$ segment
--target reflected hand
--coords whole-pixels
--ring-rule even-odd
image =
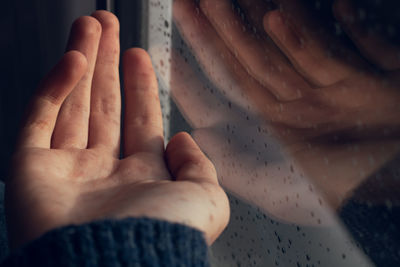
[[[126,103],[125,113],[123,159],[119,159],[120,143],[120,113],[121,105],[118,67],[119,63],[119,23],[115,16],[105,11],[97,11],[90,17],[79,18],[73,25],[67,52],[59,63],[42,82],[29,110],[28,118],[22,129],[18,148],[15,154],[10,178],[6,187],[6,206],[11,246],[19,246],[52,229],[70,224],[78,224],[104,219],[115,219],[129,217],[148,217],[186,224],[204,232],[207,243],[212,243],[226,226],[229,218],[229,204],[224,191],[219,187],[214,167],[201,151],[189,135],[182,133],[172,138],[165,150],[160,106],[156,79],[149,56],[142,49],[129,49],[124,56],[125,89]]]
[[[260,26],[248,29],[238,14],[233,12],[231,3],[227,0],[216,1],[206,0],[200,1],[200,12],[196,11],[192,1],[175,1],[175,17],[182,33],[206,71],[219,86],[227,73],[232,76],[237,85],[250,99],[278,137],[306,174],[326,195],[331,204],[335,207],[340,206],[344,198],[368,176],[390,159],[399,149],[398,133],[400,128],[399,118],[400,110],[397,104],[400,98],[398,72],[398,61],[387,65],[381,64],[379,51],[368,46],[373,35],[368,40],[357,38],[357,27],[345,23],[350,34],[356,41],[368,59],[380,67],[380,71],[373,67],[360,56],[341,44],[338,39],[317,27],[318,23],[311,21],[307,10],[295,1],[278,1],[282,6],[282,11],[275,10],[261,1],[238,1],[252,17],[246,17],[247,21],[263,22]],[[213,54],[220,56],[208,62],[205,55],[209,54],[205,40],[215,46]],[[226,71],[222,73],[216,71],[215,65],[217,60],[224,62]],[[337,13],[338,19],[344,23],[340,8]],[[273,42],[260,31],[264,27]],[[390,47],[384,53],[397,52],[396,48]],[[188,17],[196,18],[194,23],[188,22]],[[264,12],[260,15],[262,5]]]

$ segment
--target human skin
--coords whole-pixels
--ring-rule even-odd
[[[49,230],[71,224],[80,224],[103,219],[120,219],[128,217],[146,217],[184,224],[202,231],[208,243],[213,243],[227,225],[229,218],[229,203],[225,193],[218,184],[215,168],[187,133],[180,133],[174,136],[165,149],[157,82],[150,58],[144,50],[134,48],[126,51],[123,57],[123,65],[126,103],[125,110],[124,131],[121,135],[121,102],[119,78],[119,21],[113,14],[105,11],[97,11],[91,15],[77,19],[72,27],[67,51],[60,61],[41,83],[27,111],[27,118],[22,127],[9,178],[6,182],[6,216],[9,229],[9,240],[12,247],[16,248],[40,236]],[[120,150],[124,155],[120,159]]]
[[[198,4],[189,0],[176,0],[174,4],[175,18],[179,29],[205,71],[216,86],[229,91],[223,82],[227,73],[236,83],[236,87],[241,90],[267,124],[305,175],[315,185],[319,188],[334,209],[338,209],[359,185],[391,159],[399,150],[400,111],[398,103],[400,98],[399,85],[400,60],[396,60],[399,48],[373,35],[361,35],[356,20],[350,22],[345,18],[355,14],[349,14],[348,1],[336,1],[334,8],[335,16],[358,47],[358,52],[349,49],[336,37],[323,29],[313,15],[297,1],[286,0],[274,1],[280,8],[268,6],[263,0],[238,1],[249,15],[246,19],[255,28],[249,28],[232,8],[230,0],[201,0]],[[189,121],[195,121],[196,116],[188,111]],[[186,100],[182,97],[178,101],[183,104]],[[212,53],[215,57],[210,59],[206,56]],[[203,120],[202,127],[207,124]]]

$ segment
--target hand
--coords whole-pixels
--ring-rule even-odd
[[[102,219],[115,219],[129,217],[147,217],[185,224],[203,231],[206,239],[211,244],[226,227],[229,217],[229,205],[226,195],[219,185],[214,167],[188,134],[181,133],[173,137],[165,150],[160,106],[156,79],[149,56],[141,49],[131,49],[124,54],[125,92],[126,103],[123,141],[123,159],[119,159],[120,147],[120,115],[121,105],[118,67],[119,63],[119,24],[116,16],[104,11],[97,11],[90,17],[81,17],[73,25],[68,46],[69,51],[43,81],[28,111],[28,117],[22,129],[18,148],[15,154],[10,178],[6,187],[6,206],[10,240],[13,247],[19,246],[54,228],[71,224],[80,224]]]
[[[199,14],[194,1],[174,1],[174,16],[184,35],[193,49],[196,57],[206,74],[218,88],[207,82],[198,70],[191,67],[190,62],[194,63],[190,54],[186,52],[187,48],[178,46],[176,51],[173,50],[170,57],[164,52],[165,48],[156,46],[151,49],[151,54],[155,62],[165,62],[156,66],[164,82],[170,85],[172,97],[189,123],[195,129],[193,136],[216,165],[220,182],[226,190],[260,208],[271,216],[291,223],[319,225],[330,225],[333,219],[324,200],[311,183],[294,168],[292,160],[286,157],[265,123],[257,118],[254,114],[257,110],[253,102],[244,91],[246,84],[256,85],[252,79],[248,79],[248,73],[240,67],[240,63],[236,61],[223,42],[201,12]]]
[[[220,183],[224,188],[243,200],[256,206],[276,219],[292,223],[311,225],[331,225],[334,220],[323,198],[315,189],[310,192],[313,187],[307,179],[299,174],[292,161],[285,156],[280,145],[268,129],[268,125],[251,115],[252,106],[246,105],[246,99],[235,92],[226,90],[222,92],[203,80],[200,73],[193,68],[188,61],[191,57],[185,53],[179,54],[174,51],[170,57],[164,52],[165,48],[158,46],[149,49],[154,62],[171,62],[162,64],[155,65],[163,83],[169,81],[172,97],[182,113],[193,129],[192,136],[216,166]],[[212,68],[217,66],[219,60],[213,60]],[[219,82],[227,82],[226,76],[222,76]],[[233,101],[242,105],[243,109],[238,107]],[[213,54],[206,55],[213,59]],[[224,97],[225,92],[230,98]],[[184,47],[182,51],[188,51]]]
[[[369,47],[369,53],[362,54],[381,68],[376,69],[360,55],[350,50],[336,38],[317,26],[317,22],[310,19],[314,17],[296,1],[278,1],[282,6],[282,11],[277,11],[275,7],[257,0],[239,1],[245,11],[247,22],[253,22],[254,28],[248,28],[239,15],[232,11],[231,4],[229,0],[214,1],[202,0],[197,11],[193,1],[175,1],[175,18],[183,36],[193,49],[197,59],[215,84],[230,97],[232,89],[240,90],[251,100],[257,111],[269,124],[269,128],[286,148],[304,174],[324,193],[331,205],[335,208],[339,207],[345,198],[366,178],[394,156],[399,151],[399,109],[397,104],[400,98],[398,72],[399,66],[392,62],[389,69],[375,59],[382,58],[377,50],[372,49],[365,40],[358,39],[356,43],[364,47]],[[392,53],[390,57],[395,58],[397,49],[383,49],[384,53]],[[352,37],[360,36],[355,32],[356,27],[347,27]],[[207,57],[213,49],[211,60]],[[265,35],[266,31],[274,42]],[[195,117],[188,113],[186,117]],[[265,27],[264,33],[259,31]]]

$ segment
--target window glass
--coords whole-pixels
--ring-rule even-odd
[[[397,45],[396,16],[378,1],[319,1],[207,0],[201,1],[189,0],[161,1],[151,0],[149,4],[149,48],[159,79],[167,137],[183,130],[190,132],[216,166],[221,184],[229,192],[231,203],[231,221],[228,228],[211,249],[213,266],[372,266],[397,257],[394,243],[384,241],[385,235],[398,232],[391,213],[397,209],[396,194],[397,176],[392,172],[397,170],[396,158],[399,148],[398,136],[399,88],[395,72],[400,66],[400,52]],[[388,246],[395,250],[370,251],[377,244]],[[368,224],[368,218],[388,215],[381,221]],[[384,224],[392,229],[386,232]],[[369,235],[375,237],[364,242]]]

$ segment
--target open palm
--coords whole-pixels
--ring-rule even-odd
[[[215,169],[188,134],[182,133],[173,137],[165,150],[157,83],[150,59],[144,50],[132,49],[124,54],[125,92],[126,101],[123,146],[123,159],[118,158],[120,154],[121,102],[118,67],[119,61],[118,21],[110,12],[98,11],[90,17],[82,17],[75,22],[72,29],[67,52],[59,63],[43,81],[30,107],[26,122],[22,130],[6,191],[7,216],[12,246],[18,246],[54,228],[70,224],[75,224],[110,218],[143,217],[156,218],[185,224],[203,231],[208,242],[213,242],[226,226],[229,218],[229,205],[225,194],[218,184]]]

